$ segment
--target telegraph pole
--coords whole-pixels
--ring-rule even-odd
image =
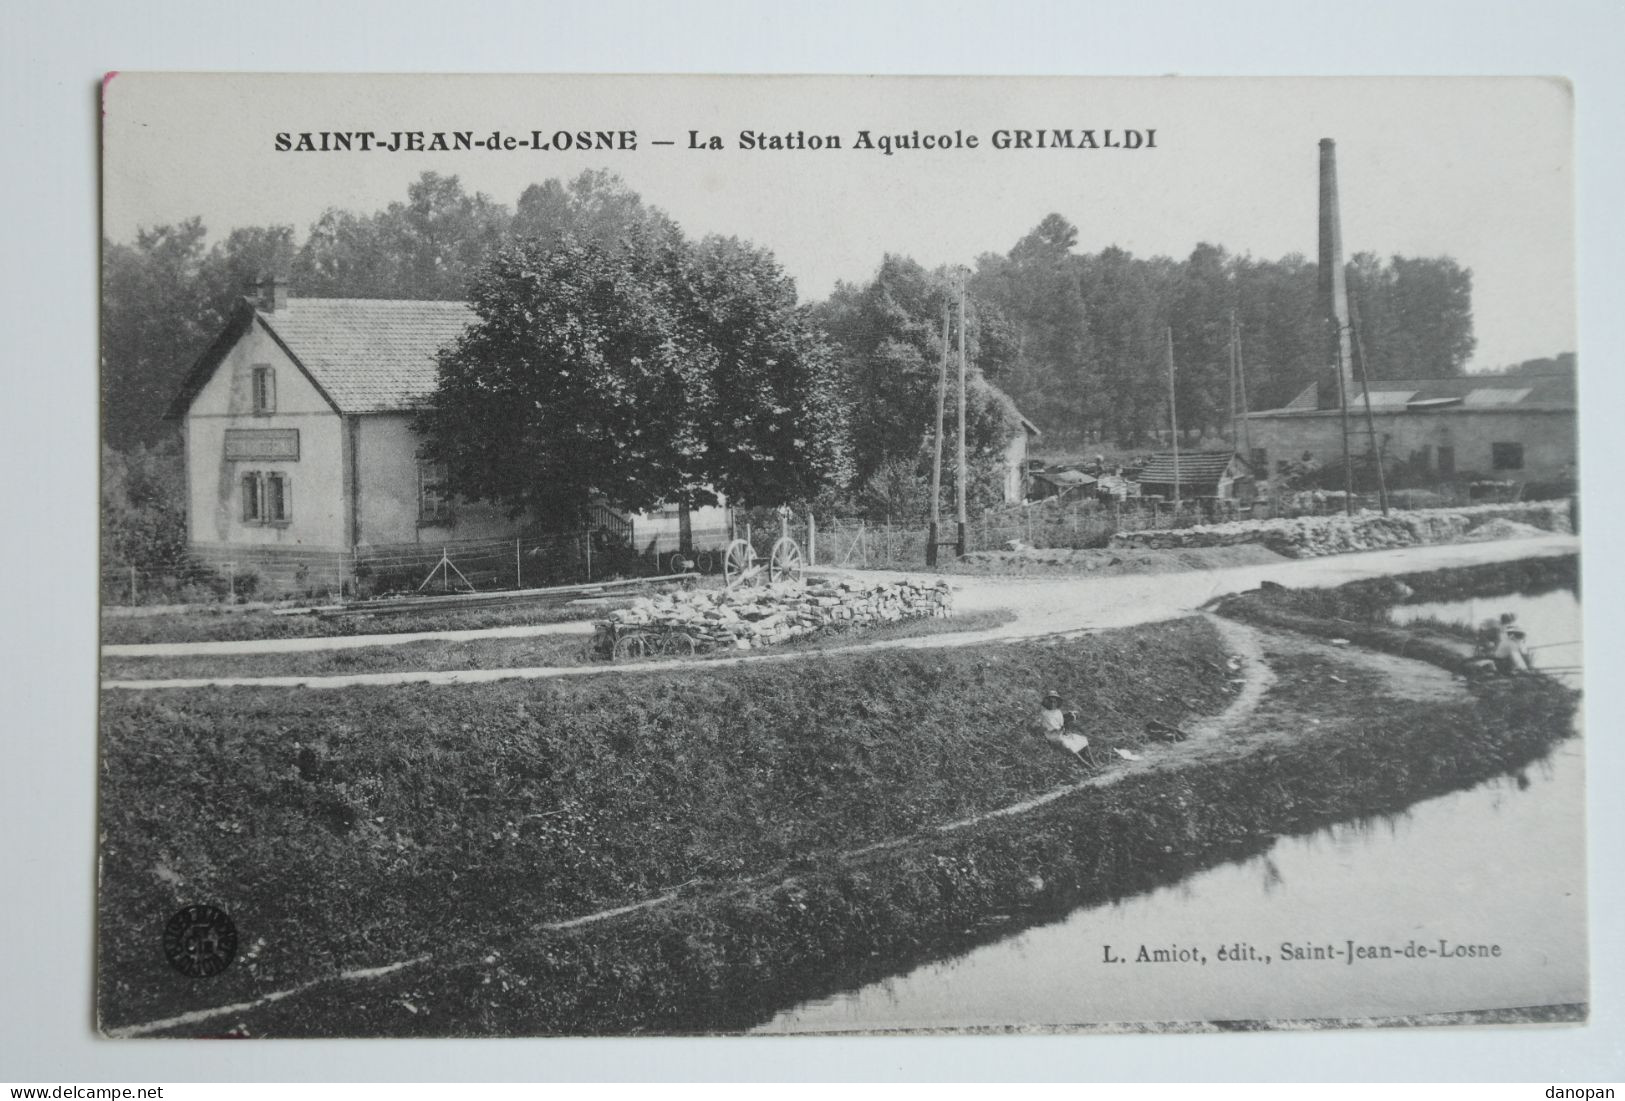
[[[1370,386],[1360,333],[1357,297],[1350,293],[1350,323],[1353,338],[1354,364],[1358,370],[1363,393],[1369,443],[1376,466],[1380,507],[1383,515],[1388,516],[1389,508],[1382,457],[1375,430],[1370,391]]]
[[[946,292],[943,297],[943,316],[942,343],[937,391],[933,462],[931,484],[931,503],[930,522],[926,554],[928,567],[937,565],[940,536],[940,487],[942,468],[946,386],[949,351],[950,327],[950,303]]]
[[[1173,484],[1173,500],[1176,510],[1181,498],[1181,487],[1179,463],[1179,444],[1175,384],[1175,370],[1171,329],[1169,325],[1165,330],[1169,388],[1169,407],[1173,454],[1174,479]]]
[[[966,429],[967,402],[966,391],[966,329],[965,300],[966,290],[964,268],[959,273],[958,390],[958,475],[956,485],[957,528],[956,554],[963,558],[967,548],[967,468]]]
[[[1234,310],[1229,317],[1228,345],[1229,365],[1229,401],[1232,450],[1238,450],[1240,445],[1239,434],[1237,395],[1236,349],[1235,332],[1236,324]]]
[[[1345,376],[1347,369],[1341,345],[1346,336],[1334,315],[1330,320],[1333,328],[1333,341],[1340,409],[1345,489],[1345,514],[1352,516],[1353,488],[1348,387],[1349,383]]]
[[[1317,277],[1321,302],[1332,346],[1329,358],[1337,377],[1337,391],[1340,409],[1345,477],[1345,512],[1352,516],[1353,488],[1349,433],[1349,390],[1352,385],[1351,364],[1352,353],[1349,345],[1348,302],[1343,254],[1336,166],[1335,141],[1323,138],[1320,142],[1320,233]]]
[[[1232,314],[1234,357],[1241,404],[1242,428],[1247,461],[1251,463],[1253,454],[1250,432],[1250,408],[1247,397],[1244,362],[1239,327]],[[1267,477],[1268,471],[1254,473]]]

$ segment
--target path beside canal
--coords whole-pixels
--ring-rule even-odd
[[[1571,535],[1545,535],[1498,542],[1445,544],[1171,574],[1099,577],[1025,579],[968,577],[956,580],[956,610],[963,612],[1010,610],[1015,616],[1005,624],[983,630],[857,644],[821,651],[832,654],[904,648],[926,649],[1033,638],[1150,623],[1190,615],[1218,597],[1254,589],[1266,580],[1289,587],[1333,587],[1353,581],[1397,574],[1578,553],[1579,539]],[[643,672],[802,659],[805,653],[763,651],[727,658],[571,666],[546,666],[469,670],[405,671],[327,676],[245,676],[104,681],[103,688],[129,690],[211,687],[345,688],[364,685],[467,684],[516,679],[638,674]],[[514,627],[429,636],[444,642],[486,637],[513,637]],[[234,643],[203,643],[195,654],[244,652],[224,649]],[[590,630],[590,624],[553,624],[550,633]],[[908,575],[854,570],[854,575],[874,580]],[[323,644],[338,639],[277,640],[289,644]],[[379,636],[355,636],[344,643],[366,645],[354,640]],[[146,656],[164,656],[134,646]]]

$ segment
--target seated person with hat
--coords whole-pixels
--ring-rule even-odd
[[[1062,710],[1062,698],[1056,691],[1048,691],[1042,699],[1037,722],[1039,730],[1047,741],[1072,753],[1082,762],[1092,764],[1092,760],[1088,753],[1089,741],[1086,736],[1074,729],[1077,717],[1077,712]]]

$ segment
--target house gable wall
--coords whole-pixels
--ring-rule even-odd
[[[1028,432],[1024,429],[1017,432],[1006,445],[1004,451],[1004,483],[1003,492],[1005,503],[1018,503],[1025,499],[1026,491],[1026,468],[1029,451]]]
[[[235,342],[194,397],[185,416],[183,433],[186,451],[189,539],[192,543],[267,547],[336,548],[346,544],[342,419],[261,323],[255,323]],[[282,473],[290,486],[291,518],[287,523],[244,522],[241,480],[247,472]],[[298,457],[238,459],[227,458],[227,432],[297,431]],[[255,414],[253,399],[253,369],[265,365],[274,371],[275,397],[273,413]]]

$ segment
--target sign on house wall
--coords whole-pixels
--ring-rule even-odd
[[[241,460],[274,460],[297,461],[299,457],[299,430],[291,428],[281,429],[227,429],[225,433],[225,457],[228,461]]]

